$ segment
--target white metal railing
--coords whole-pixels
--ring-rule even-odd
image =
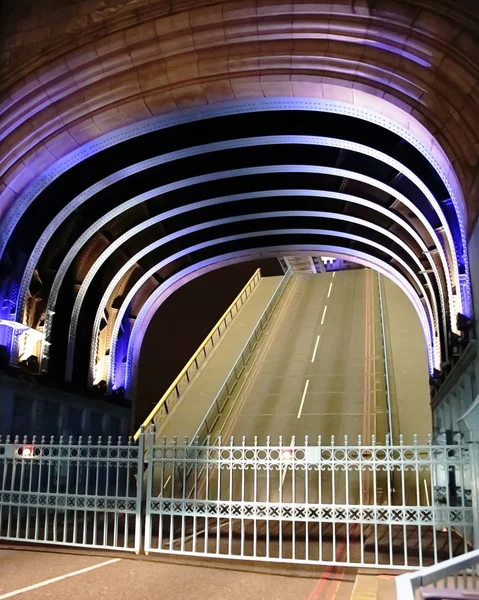
[[[333,436],[325,446],[320,439],[299,441],[294,439],[273,443],[269,438],[261,445],[256,438],[248,445],[243,437],[240,443],[208,440],[203,444],[174,443],[157,445],[153,430],[147,439],[148,471],[146,497],[145,552],[199,555],[211,557],[413,570],[467,552],[473,520],[470,491],[462,483],[468,480],[469,448],[465,445],[418,445],[415,437],[413,444],[391,445],[389,439],[379,446],[373,438],[369,445],[363,445],[361,438],[352,446],[346,436],[339,446]]]
[[[138,444],[77,440],[0,440],[0,540],[128,551],[194,555],[225,558],[415,570],[467,552],[474,512],[467,483],[471,457],[469,445],[403,444],[377,444],[374,438],[365,446],[360,438],[352,445],[346,436],[339,445],[333,436],[326,446],[321,439],[264,441],[261,445],[256,438],[250,443],[207,439],[205,443],[157,444],[154,425],[147,434],[141,431]]]
[[[148,427],[154,420],[158,426],[161,421],[175,406],[195,375],[201,368],[207,358],[214,350],[217,343],[226,329],[254,290],[261,279],[261,272],[258,268],[238,295],[222,316],[173,382],[166,391],[145,420],[141,426]],[[140,433],[140,428],[135,434],[134,439],[137,440]]]
[[[119,438],[117,445],[111,442],[111,437],[105,444],[100,437],[94,443],[90,437],[84,444],[81,438],[74,443],[71,437],[65,442],[62,437],[55,443],[53,437],[48,441],[44,438],[20,441],[18,437],[12,441],[7,437],[5,441],[0,438],[0,539],[20,541],[140,552],[142,533],[141,507],[142,495],[142,477],[144,457],[144,435],[136,446],[130,438],[124,445]]]
[[[206,441],[207,436],[211,434],[227,402],[231,396],[237,383],[242,375],[251,355],[255,349],[258,342],[292,275],[292,271],[288,270],[282,278],[276,289],[243,348],[206,414],[192,439],[198,439],[202,442]]]
[[[467,599],[471,600],[479,598],[479,549],[445,561],[439,564],[425,568],[413,573],[407,573],[396,578],[396,591],[398,600],[414,600],[424,598],[431,600]]]

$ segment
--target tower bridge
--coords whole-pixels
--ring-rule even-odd
[[[0,386],[1,482],[7,498],[0,503],[0,538],[39,541],[22,517],[55,498],[53,522],[45,511],[44,541],[57,541],[60,517],[64,544],[116,548],[121,525],[124,550],[187,554],[271,561],[411,569],[458,557],[478,547],[479,373],[476,340],[479,288],[478,167],[478,16],[474,0],[338,0],[331,2],[160,0],[42,0],[0,4]],[[243,263],[250,280],[164,394],[160,389],[150,415],[141,403],[140,366],[145,359],[145,336],[164,307],[206,274]],[[87,510],[78,535],[80,502],[91,501],[91,472],[104,487],[104,505],[124,508],[91,512],[95,534],[88,538]],[[94,466],[108,437],[122,436],[126,464],[108,453],[106,464]],[[102,434],[95,455],[81,446]],[[57,488],[45,489],[43,463]],[[277,271],[268,278],[260,270],[274,263]],[[73,522],[60,502],[73,502]]]

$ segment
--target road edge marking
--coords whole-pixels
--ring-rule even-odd
[[[314,349],[311,361],[311,363],[314,363],[317,351],[320,338],[320,334],[319,336],[318,334]]]
[[[69,573],[29,586],[0,595],[0,600],[2,600],[48,585],[65,579],[71,577],[85,573],[104,566],[118,562],[123,559],[119,558],[115,558],[104,562],[97,564]]]
[[[303,393],[301,402],[298,413],[297,418],[299,419],[301,416],[301,414],[303,407],[305,399],[309,384],[309,379],[307,379],[305,385]]]

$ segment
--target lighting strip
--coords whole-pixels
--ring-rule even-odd
[[[413,228],[404,220],[381,206],[358,197],[340,193],[333,193],[316,190],[297,190],[297,195],[291,190],[277,190],[273,191],[248,193],[216,198],[194,203],[181,208],[185,210],[217,205],[223,201],[228,202],[254,198],[303,195],[301,196],[330,197],[362,205],[379,212],[400,225],[413,237],[420,246],[422,251],[426,252],[427,248]],[[204,225],[197,229],[193,226],[181,232],[172,234],[154,242],[134,255],[121,267],[108,286],[98,306],[94,322],[92,336],[92,349],[96,347],[100,324],[109,299],[115,288],[128,271],[132,267],[147,254],[181,235],[204,228]],[[77,295],[72,315],[79,315],[84,297],[95,275],[115,250],[134,235],[174,214],[179,214],[178,209],[174,209],[152,218],[138,225],[113,242],[108,247],[92,266]],[[442,288],[436,266],[428,252],[427,257],[436,274],[438,289],[441,296],[441,307],[444,311]],[[75,323],[70,325],[69,344],[75,345],[77,318]],[[435,295],[431,292],[431,297],[433,304],[433,311],[436,316],[435,322],[437,326],[438,310]],[[89,375],[94,372],[94,354],[92,350]],[[429,275],[425,272],[425,278],[430,286]],[[328,217],[334,218],[334,213],[324,213]],[[369,226],[369,224],[360,220],[362,225]],[[406,245],[405,250],[410,254],[410,249]],[[423,266],[415,260],[421,270]],[[382,234],[383,229],[376,229]],[[89,386],[93,382],[89,380]]]
[[[40,237],[30,257],[24,270],[17,299],[16,320],[20,321],[23,317],[29,286],[39,259],[51,237],[67,217],[82,204],[99,192],[129,176],[155,166],[183,158],[229,149],[276,144],[296,144],[324,146],[351,150],[374,158],[389,165],[409,178],[430,202],[437,214],[450,244],[450,253],[453,258],[452,274],[455,284],[459,284],[459,278],[456,255],[451,233],[437,202],[426,186],[406,167],[385,154],[363,145],[338,139],[312,136],[266,136],[258,138],[247,138],[198,146],[169,153],[140,162],[115,173],[98,182],[80,194],[58,213]],[[152,190],[123,203],[98,220],[89,230],[97,231],[106,223],[137,204],[151,199]],[[434,231],[433,239],[440,252],[447,284],[450,307],[456,306],[450,281],[451,273],[448,267],[448,261],[438,237]],[[179,189],[184,186],[175,187],[175,185],[190,181],[189,185],[194,185],[195,177],[156,188],[158,196],[162,188],[164,193]],[[416,215],[426,227],[427,222],[429,233],[433,228],[414,204]],[[454,318],[451,311],[451,329],[455,330]],[[400,195],[392,187],[394,197]],[[72,248],[66,257],[71,256]],[[66,273],[65,267],[61,273]],[[49,334],[49,327],[45,327]],[[215,179],[221,179],[218,175]]]

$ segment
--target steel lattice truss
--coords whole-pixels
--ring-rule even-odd
[[[140,347],[151,316],[169,294],[190,279],[225,263],[252,257],[319,253],[346,257],[379,270],[400,285],[417,309],[429,350],[430,369],[439,368],[448,353],[448,331],[454,331],[456,313],[470,311],[467,254],[463,243],[462,200],[431,154],[408,133],[368,110],[346,108],[339,103],[285,99],[238,103],[156,119],[108,135],[53,166],[37,184],[28,189],[1,225],[1,239],[5,256],[14,253],[22,227],[30,227],[33,213],[39,224],[24,245],[31,255],[13,275],[10,296],[16,321],[38,330],[45,338],[35,341],[43,368],[90,386],[105,378],[111,390],[124,386],[131,395]],[[28,333],[11,333],[12,361],[24,352]],[[40,206],[61,188],[62,196],[57,208],[42,215]],[[73,298],[70,291],[72,279],[81,281]],[[38,283],[41,279],[42,300],[36,300]],[[322,135],[303,135],[305,127]],[[53,274],[45,284],[45,269]]]
[[[186,0],[166,5],[163,0],[151,0],[142,7],[120,0],[106,11],[99,0],[85,4],[82,29],[68,11],[53,15],[54,29],[35,29],[51,9],[40,0],[23,4],[5,15],[6,47],[0,66],[0,345],[6,347],[12,363],[36,356],[41,370],[54,379],[89,386],[105,381],[109,390],[121,388],[134,397],[137,364],[144,334],[155,311],[170,294],[188,281],[222,265],[260,257],[337,256],[377,269],[400,285],[416,308],[428,347],[430,372],[448,363],[457,314],[472,315],[467,242],[477,212],[479,67],[476,39],[477,15],[471,0],[450,0],[373,3],[348,0],[313,3],[256,1],[244,8],[233,1]],[[22,31],[28,21],[32,34]]]

